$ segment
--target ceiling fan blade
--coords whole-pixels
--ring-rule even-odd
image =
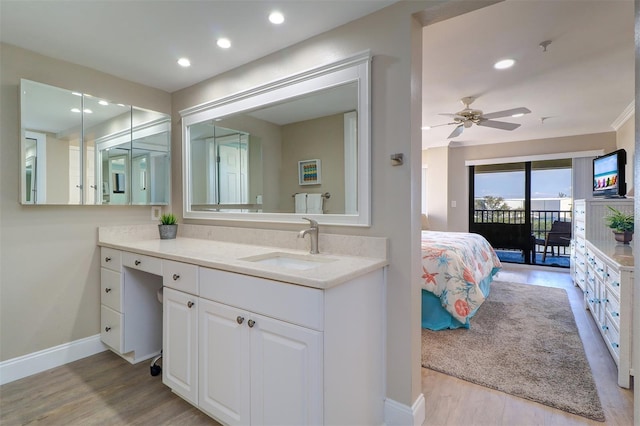
[[[435,125],[429,126],[429,128],[434,128],[444,126],[456,124],[459,124],[455,122],[448,122],[450,123],[446,123]]]
[[[464,129],[464,125],[462,124],[458,125],[453,131],[447,138],[450,139],[458,136],[462,133]]]
[[[510,116],[517,114],[527,114],[532,112],[528,108],[522,107],[518,107],[520,108],[516,108],[485,114],[483,114],[482,118],[489,119],[498,118]]]
[[[458,119],[458,120],[462,121],[466,119],[465,117],[454,113],[439,113],[438,115],[450,117],[454,119]]]
[[[482,119],[476,124],[479,126],[489,127],[498,129],[507,130],[514,130],[522,125],[519,124],[506,122],[491,120]]]

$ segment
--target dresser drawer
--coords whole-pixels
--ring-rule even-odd
[[[163,282],[164,286],[185,292],[195,295],[198,295],[198,266],[169,260],[162,260]]]
[[[162,276],[162,260],[154,257],[138,254],[126,252],[122,252],[122,265],[128,267],[150,273],[155,275]]]
[[[615,294],[618,299],[620,296],[620,273],[616,270],[612,268],[608,268],[605,281],[606,286]]]
[[[109,269],[115,271],[120,272],[121,268],[121,252],[112,248],[102,247],[101,250],[101,267]]]
[[[613,293],[609,287],[605,287],[605,294],[603,302],[605,311],[618,328],[620,327],[620,303],[617,294]]]
[[[123,295],[121,274],[120,272],[116,272],[106,268],[101,268],[101,303],[119,312],[122,312],[122,306],[123,302],[122,297]]]
[[[101,340],[117,352],[122,353],[124,342],[124,331],[123,333],[124,315],[106,306],[102,305],[101,308]]]
[[[200,297],[222,303],[284,321],[321,331],[323,330],[324,314],[324,295],[322,290],[234,273],[205,268],[199,268],[199,277]]]
[[[616,364],[619,364],[620,350],[620,339],[619,332],[617,328],[614,323],[612,323],[609,317],[605,315],[606,319],[604,321],[602,326],[604,339],[607,345],[609,350],[612,354]]]

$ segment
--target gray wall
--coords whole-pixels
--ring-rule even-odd
[[[151,222],[150,208],[129,206],[24,206],[19,204],[20,145],[19,112],[19,87],[20,77],[64,88],[71,89],[170,114],[170,94],[120,79],[93,70],[43,56],[5,44],[0,44],[1,103],[0,127],[0,360],[2,361],[98,334],[100,302],[99,292],[100,266],[97,244],[97,227],[105,225],[143,223]]]

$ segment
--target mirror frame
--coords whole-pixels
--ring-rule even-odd
[[[182,126],[183,198],[183,218],[188,219],[200,219],[238,221],[300,223],[303,217],[309,217],[321,224],[349,226],[371,226],[371,155],[370,122],[371,109],[370,94],[370,65],[372,56],[369,50],[347,58],[219,99],[188,108],[180,111]],[[307,214],[285,213],[243,212],[216,212],[191,210],[191,200],[189,126],[203,121],[216,119],[263,107],[352,82],[356,82],[358,86],[358,114],[357,127],[358,131],[357,178],[357,214]]]

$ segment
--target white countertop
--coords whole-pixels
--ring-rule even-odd
[[[624,244],[617,242],[612,238],[605,240],[597,240],[593,241],[589,240],[590,243],[603,254],[618,264],[621,268],[633,270],[634,266],[633,246],[633,242],[630,244]]]
[[[172,240],[151,239],[107,240],[100,239],[99,246],[112,248],[216,269],[296,284],[321,289],[327,289],[388,265],[388,259],[371,257],[324,254],[311,255],[306,251],[275,247],[193,238],[179,237]],[[275,252],[291,254],[297,256],[309,256],[330,262],[319,262],[317,267],[301,270],[290,269],[279,266],[262,264],[241,259]]]

